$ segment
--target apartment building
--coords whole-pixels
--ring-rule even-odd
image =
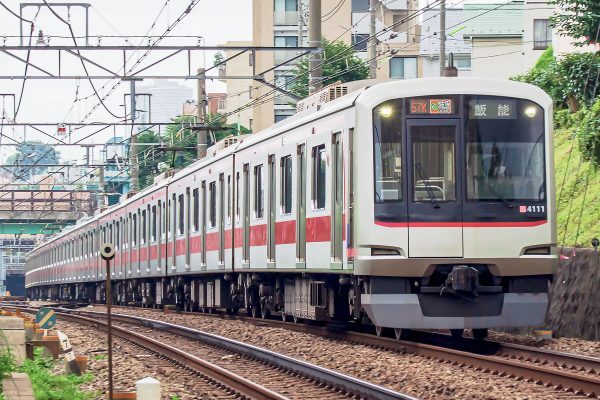
[[[228,75],[251,75],[253,70],[258,74],[264,71],[264,79],[279,87],[291,89],[294,81],[295,62],[283,63],[299,53],[294,50],[285,50],[286,47],[308,46],[308,0],[253,0],[253,46],[280,46],[284,50],[273,52],[256,52],[254,59],[237,57],[227,63],[223,71]],[[376,10],[376,31],[381,32],[387,27],[392,27],[389,31],[378,35],[377,78],[393,78],[408,79],[420,76],[419,49],[418,39],[420,31],[419,18],[406,18],[412,10],[418,10],[418,0],[380,0]],[[251,126],[254,132],[263,129],[295,113],[295,102],[291,98],[255,81],[227,80],[227,100],[228,122]],[[353,45],[358,56],[367,60],[367,40],[370,31],[369,0],[322,1],[322,37],[332,41],[341,41],[349,45]],[[250,101],[256,101],[252,108],[237,111]],[[247,42],[229,42],[229,46]],[[226,57],[234,56],[235,52],[229,52]]]

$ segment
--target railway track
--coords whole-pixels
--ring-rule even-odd
[[[133,342],[147,349],[170,359],[186,368],[197,371],[218,381],[242,397],[262,399],[286,399],[286,392],[294,394],[302,393],[302,398],[324,398],[333,399],[354,398],[377,399],[414,399],[414,398],[368,382],[258,347],[182,326],[156,320],[121,314],[113,314],[113,331],[116,335]],[[68,309],[56,307],[57,315],[62,319],[95,327],[106,330],[106,324],[98,319],[106,316],[102,313]],[[19,308],[25,311],[35,311],[35,308],[12,305],[3,308]],[[202,353],[202,359],[192,353]],[[136,333],[144,329],[144,335]]]
[[[307,333],[315,334],[335,340],[364,345],[396,352],[406,352],[441,361],[470,368],[487,373],[528,381],[565,391],[600,398],[600,359],[591,357],[508,343],[481,341],[464,338],[458,342],[459,346],[446,335],[427,333],[423,333],[419,340],[424,340],[429,343],[424,343],[406,340],[399,340],[362,333],[327,327],[287,322],[269,319],[256,319],[248,317],[217,314],[200,314],[217,318],[234,319],[245,321],[258,325],[276,327]],[[121,307],[130,310],[141,310],[133,307]],[[440,345],[429,344],[435,342],[444,344]]]

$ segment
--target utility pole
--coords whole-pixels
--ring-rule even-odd
[[[135,85],[136,79],[132,78],[130,81],[130,115],[131,123],[130,152],[130,156],[131,186],[131,190],[136,193],[139,189],[139,166],[137,152],[138,154],[137,143],[137,136],[134,131],[135,121],[136,117],[136,90]]]
[[[369,69],[369,76],[372,80],[376,78],[377,63],[376,54],[377,49],[376,26],[376,5],[378,0],[370,0],[370,5],[369,9],[370,15],[370,34],[368,44]]]
[[[446,27],[446,13],[445,0],[441,0],[440,7],[440,46],[439,50],[440,54],[440,76],[445,76],[446,58],[446,37],[445,33]]]
[[[309,46],[321,48],[322,47],[321,38],[321,0],[310,0],[309,5]],[[322,86],[322,56],[323,50],[310,54],[309,61],[309,69],[310,73],[309,78],[309,95],[318,92]]]
[[[208,133],[206,127],[206,81],[205,68],[198,68],[197,105],[198,124],[200,125],[200,129],[197,132],[197,159],[201,159],[207,156],[207,135]]]
[[[298,47],[303,47],[303,21],[302,17],[303,7],[303,0],[298,0],[297,2],[298,16]]]

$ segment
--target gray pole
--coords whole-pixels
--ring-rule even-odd
[[[85,37],[86,35],[86,46],[89,46],[89,9],[87,6],[85,9],[85,21],[86,29],[85,27],[86,32]]]
[[[112,293],[110,263],[110,259],[106,259],[105,262],[106,282],[105,295],[106,299],[107,317],[107,335],[108,371],[109,400],[113,400],[113,370],[112,339],[112,317],[111,313],[112,299]]]
[[[446,13],[445,0],[442,0],[440,6],[440,49],[439,47],[440,55],[440,76],[445,76],[446,58],[446,37],[445,33],[446,27],[446,20],[445,22]]]
[[[376,77],[377,66],[376,53],[377,40],[376,35],[376,16],[375,12],[377,0],[370,0],[370,5],[369,9],[370,15],[370,34],[368,44],[368,56],[370,61],[369,64],[369,77],[374,80]]]
[[[139,189],[139,167],[137,153],[138,152],[137,145],[137,136],[134,131],[135,118],[136,112],[136,98],[135,79],[131,79],[130,84],[130,117],[132,125],[131,127],[130,148],[131,179],[131,190],[136,193]]]
[[[321,40],[321,0],[310,0],[309,5],[309,46],[321,48],[322,45]],[[321,64],[322,60],[322,51],[311,54],[309,58],[309,95],[319,91],[322,86],[322,68]]]
[[[197,160],[206,157],[207,151],[207,130],[205,129],[207,112],[206,109],[206,77],[204,68],[198,68],[197,105],[198,125],[199,123],[200,128],[197,132]]]

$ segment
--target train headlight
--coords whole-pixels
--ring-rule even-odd
[[[393,115],[393,110],[391,106],[382,106],[379,111],[381,116],[384,118],[388,118]]]
[[[536,107],[532,106],[529,106],[524,109],[524,114],[528,117],[532,118],[536,116],[537,112],[537,111]]]

